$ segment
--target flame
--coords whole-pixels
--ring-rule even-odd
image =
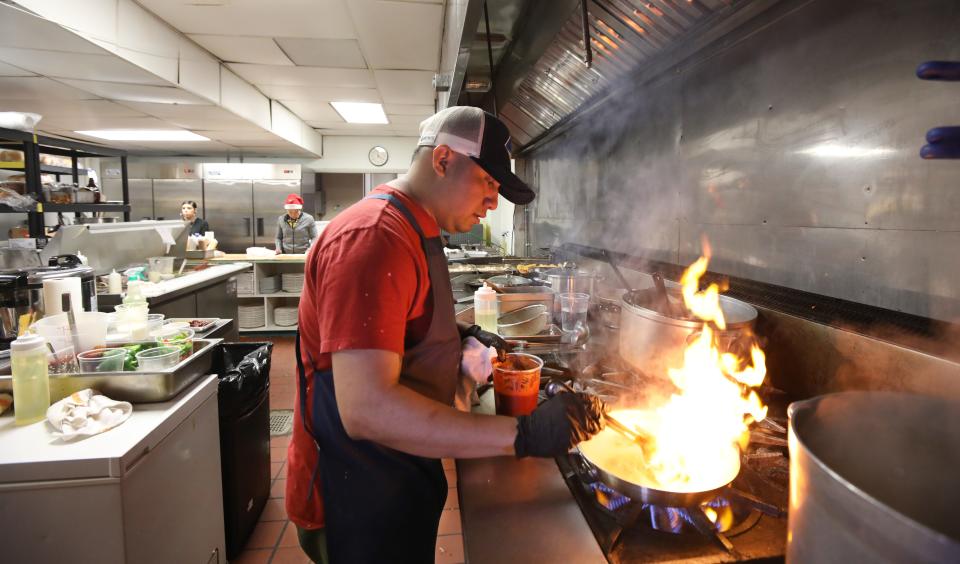
[[[720,289],[715,283],[703,290],[699,290],[699,281],[707,269],[710,257],[709,247],[705,245],[704,255],[687,268],[681,279],[683,300],[686,306],[703,323],[699,333],[691,339],[684,350],[682,366],[668,369],[668,375],[677,390],[663,405],[653,409],[644,421],[632,420],[630,424],[654,440],[645,450],[645,467],[661,488],[670,491],[701,491],[721,486],[736,476],[740,464],[737,445],[745,447],[749,440],[749,425],[765,418],[767,410],[754,389],[763,383],[766,373],[764,353],[756,344],[752,344],[748,360],[730,352],[721,352],[719,331],[727,327],[719,301]]]

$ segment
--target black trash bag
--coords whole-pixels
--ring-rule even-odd
[[[242,342],[240,343],[223,343],[220,348],[220,354],[216,357],[213,368],[219,376],[218,394],[219,412],[220,418],[240,416],[256,406],[263,394],[268,393],[270,365],[273,342]]]

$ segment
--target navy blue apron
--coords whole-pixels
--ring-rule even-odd
[[[407,562],[414,563],[433,562],[438,523],[447,495],[447,484],[440,460],[407,454],[370,441],[351,439],[345,432],[336,403],[332,371],[315,372],[311,396],[307,398],[307,379],[300,353],[299,332],[296,341],[301,416],[307,418],[306,402],[311,400],[310,421],[303,420],[304,427],[318,445],[318,465],[313,475],[322,485],[328,554],[332,563],[354,564]],[[430,327],[422,340],[405,349],[399,382],[424,395],[451,406],[457,386],[461,347],[446,259],[439,237],[426,238],[409,209],[395,195],[375,194],[369,198],[385,200],[400,211],[418,234],[427,259],[433,308]],[[313,363],[308,351],[307,358],[312,370]]]

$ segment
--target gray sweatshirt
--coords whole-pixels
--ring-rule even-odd
[[[288,217],[285,213],[278,217],[277,232],[275,238],[276,249],[280,249],[283,254],[305,253],[318,236],[318,230],[314,219],[310,214],[303,212],[292,227],[287,221]]]

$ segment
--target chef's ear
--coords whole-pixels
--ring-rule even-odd
[[[438,176],[443,177],[447,175],[450,169],[450,165],[452,158],[452,150],[446,145],[440,145],[434,148],[432,164],[435,172]]]

